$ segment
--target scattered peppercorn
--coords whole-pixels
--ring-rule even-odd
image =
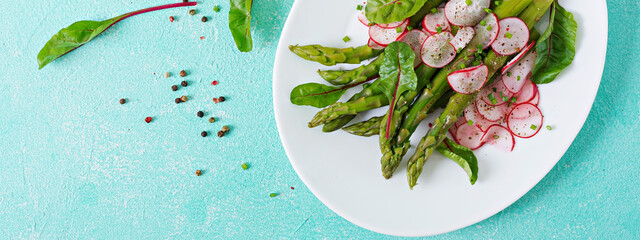
[[[289,187],[292,189],[290,190],[294,190],[294,187],[293,186]]]
[[[178,86],[176,85],[172,85],[171,87],[172,91],[177,91],[178,90]]]
[[[203,16],[201,20],[203,22],[207,22],[208,20],[208,18]]]
[[[189,0],[183,0],[183,3],[185,3],[189,2]]]
[[[202,171],[200,170],[196,170],[195,172],[196,176],[201,176],[202,175]]]
[[[172,16],[169,17],[170,22],[172,22],[176,19]]]
[[[219,102],[218,98],[213,98],[213,102],[218,103],[219,103]]]
[[[187,74],[185,70],[181,70],[179,73],[179,74],[181,77],[185,77]]]
[[[218,98],[219,103],[220,102],[224,102],[225,101],[225,97],[222,96]]]
[[[218,83],[219,82],[214,80],[211,84],[211,85],[215,85],[214,86],[218,84]]]
[[[214,123],[215,122],[215,118],[214,117],[210,117],[209,120],[210,123]]]
[[[198,111],[197,114],[198,117],[202,118],[204,116],[204,112],[202,111]]]
[[[176,98],[175,101],[176,104],[180,104],[182,101],[180,98]]]
[[[187,87],[188,86],[188,82],[186,81],[182,81],[180,85],[184,87]]]
[[[127,99],[123,98],[119,100],[120,105],[121,104],[125,104],[126,102],[126,100]]]
[[[146,123],[149,123],[153,120],[152,117],[146,117],[145,120]]]
[[[219,131],[217,134],[217,136],[221,138],[222,137],[226,134],[222,131]]]
[[[181,96],[181,98],[180,98],[182,102],[186,102],[188,99],[188,97],[186,96]]]
[[[246,170],[250,167],[245,163],[244,163],[240,166],[244,169],[242,170]]]
[[[225,125],[225,126],[222,127],[222,131],[225,132],[225,133],[230,131],[230,128],[229,127]]]
[[[191,11],[190,9],[188,13],[193,16],[194,15],[196,14],[196,10],[195,9],[191,9]]]
[[[165,78],[169,78],[170,77],[170,73],[169,72],[165,72],[164,75]]]
[[[208,133],[206,131],[202,131],[201,134],[202,137],[207,137]]]

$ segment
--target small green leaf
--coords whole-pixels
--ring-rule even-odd
[[[251,12],[252,4],[253,0],[230,0],[229,19],[229,27],[232,34],[235,42],[238,48],[242,52],[247,52],[251,51],[253,46],[252,41],[250,29],[251,16]]]
[[[452,160],[460,166],[467,174],[470,182],[473,186],[477,180],[478,176],[478,163],[477,159],[472,150],[466,147],[462,146],[447,138],[435,149],[439,152],[446,157]]]
[[[315,107],[322,108],[326,107],[338,101],[348,88],[353,86],[337,87],[329,86],[317,83],[308,83],[297,86],[293,89],[290,95],[290,100],[293,104],[300,105],[311,106]]]
[[[412,16],[418,12],[428,0],[369,0],[365,8],[365,14],[368,20],[372,22],[379,23],[389,23],[401,21]]]
[[[572,13],[567,11],[563,8],[555,1],[551,7],[550,22],[549,26],[541,37],[536,45],[536,51],[538,54],[531,78],[536,84],[545,84],[554,81],[561,72],[572,63],[575,56],[575,46],[577,30],[578,25],[575,21]]]

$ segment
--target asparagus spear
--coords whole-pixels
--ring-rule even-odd
[[[317,62],[327,66],[332,66],[341,63],[345,63],[358,64],[362,61],[368,59],[378,56],[383,51],[373,49],[367,45],[361,46],[355,48],[351,47],[341,49],[321,46],[322,45],[308,45],[304,46],[294,45],[290,45],[289,48],[292,52],[304,59]]]
[[[373,117],[365,121],[354,124],[343,128],[343,130],[354,135],[368,137],[379,134],[380,123],[384,117],[380,116],[378,117]]]
[[[414,155],[410,158],[407,169],[407,176],[410,188],[412,188],[417,184],[417,180],[420,175],[427,160],[432,155],[433,151],[446,137],[446,133],[450,127],[454,124],[463,112],[465,108],[474,102],[478,93],[468,95],[456,93],[450,100],[443,113],[437,118],[432,127],[424,138],[420,142]],[[534,0],[523,12],[519,17],[528,25],[531,30],[535,24],[546,12],[554,0]],[[489,68],[489,75],[492,76],[505,64],[510,57],[508,56],[497,56],[492,50],[484,60],[485,65]]]
[[[368,64],[363,65],[357,68],[350,70],[318,70],[318,74],[324,79],[330,83],[336,85],[346,85],[361,81],[363,81],[377,76],[380,67],[384,58],[384,53],[381,53],[375,60]]]
[[[399,102],[388,127],[384,121],[381,125],[381,131],[379,143],[382,154],[380,162],[384,178],[390,178],[402,159],[406,153],[409,146],[409,138],[421,121],[425,119],[429,111],[437,100],[439,99],[450,89],[447,80],[447,76],[454,71],[459,69],[463,65],[470,66],[476,59],[476,54],[483,51],[477,47],[483,37],[476,35],[469,44],[458,56],[454,61],[437,74],[430,88],[425,89],[420,97],[414,104],[406,119],[402,119],[409,109],[409,105],[405,102]],[[494,7],[493,12],[500,18],[515,16],[525,9],[532,0],[505,0],[499,5]],[[382,132],[390,132],[389,138],[384,137]],[[401,139],[393,139],[397,137]]]

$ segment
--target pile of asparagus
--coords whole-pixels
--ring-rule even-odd
[[[354,95],[348,101],[334,103],[318,112],[308,124],[311,128],[323,125],[323,132],[331,132],[341,129],[353,134],[363,136],[379,135],[379,144],[382,155],[380,162],[382,173],[385,178],[390,178],[401,162],[410,147],[410,138],[420,123],[437,108],[444,107],[443,111],[417,146],[416,152],[408,159],[407,176],[410,188],[415,186],[426,162],[435,149],[457,162],[469,175],[472,185],[477,177],[477,166],[472,162],[475,158],[465,160],[451,156],[455,150],[451,145],[456,143],[447,139],[447,131],[461,116],[463,112],[476,98],[477,93],[467,95],[453,92],[447,81],[448,75],[464,66],[470,66],[477,61],[484,63],[489,69],[489,79],[493,79],[500,73],[496,73],[513,57],[498,55],[490,49],[484,50],[478,47],[480,39],[474,37],[470,44],[459,52],[455,60],[442,69],[436,69],[422,64],[415,69],[418,79],[418,90],[403,92],[393,110],[392,118],[389,122],[389,111],[383,116],[379,116],[345,127],[359,113],[389,105],[389,99],[379,90],[377,80],[365,85],[362,90]],[[341,63],[354,63],[375,58],[370,63],[351,70],[318,70],[319,75],[330,83],[341,85],[358,84],[377,77],[384,57],[384,51],[375,50],[365,45],[355,48],[340,49],[324,47],[317,45],[291,46],[291,51],[305,59],[318,62],[325,65],[333,65]],[[550,0],[502,0],[499,5],[492,3],[491,10],[501,19],[509,17],[518,17],[524,21],[531,30],[531,41],[536,39],[541,35],[532,28],[542,17],[554,1]],[[421,21],[428,12],[441,4],[444,0],[429,0],[418,13],[411,18],[411,26],[417,28]]]

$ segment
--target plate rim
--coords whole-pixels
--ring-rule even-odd
[[[279,39],[274,60],[272,80],[272,98],[274,110],[274,115],[279,137],[288,159],[295,172],[305,185],[314,195],[319,200],[326,206],[339,216],[354,224],[371,231],[392,236],[421,237],[438,235],[465,228],[485,220],[508,208],[530,191],[554,168],[573,143],[582,129],[593,107],[601,83],[605,65],[608,46],[608,34],[604,34],[604,41],[605,45],[600,54],[601,58],[598,82],[598,87],[590,94],[588,111],[585,111],[578,122],[580,126],[575,132],[571,133],[573,136],[571,142],[562,147],[562,155],[551,165],[545,169],[545,174],[540,176],[537,180],[520,191],[514,193],[512,198],[505,202],[504,206],[501,206],[485,216],[476,217],[464,222],[457,226],[440,229],[440,231],[431,232],[427,234],[404,234],[377,228],[354,217],[348,216],[344,213],[336,210],[336,207],[322,194],[313,186],[308,184],[308,179],[301,171],[300,167],[292,160],[290,146],[284,138],[281,132],[282,127],[280,117],[281,110],[278,106],[276,97],[277,87],[276,80],[281,73],[278,70],[278,64],[282,58],[281,49],[286,48],[285,40],[282,36],[289,32],[291,23],[290,18],[291,14],[300,8],[300,3],[304,0],[295,0],[288,14]],[[602,9],[604,18],[604,31],[608,33],[609,29],[608,6],[606,0],[601,0]]]

